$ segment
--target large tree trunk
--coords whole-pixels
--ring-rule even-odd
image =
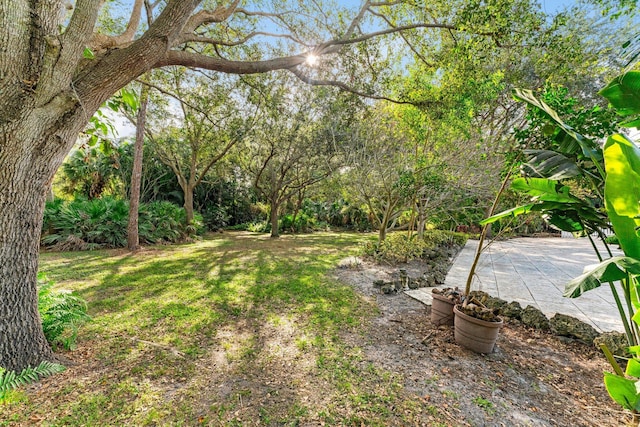
[[[18,371],[27,366],[35,366],[43,360],[53,360],[53,354],[44,336],[37,306],[36,278],[38,267],[38,255],[42,216],[46,189],[37,178],[37,173],[27,167],[9,168],[3,163],[0,169],[0,198],[2,207],[0,214],[0,365],[6,369]],[[3,160],[7,158],[7,153],[3,152]]]
[[[45,360],[56,360],[44,336],[38,311],[37,278],[40,238],[44,205],[53,175],[71,145],[69,135],[78,132],[73,127],[79,125],[71,113],[64,127],[50,126],[47,121],[31,113],[25,113],[16,127],[5,122],[0,128],[0,132],[3,136],[3,143],[0,147],[0,364],[5,369],[19,371],[27,366],[34,366]]]
[[[144,135],[149,89],[148,85],[143,85],[141,90],[139,111],[137,115],[136,132],[136,138],[134,148],[134,154],[131,181],[128,228],[127,231],[127,243],[129,250],[133,251],[139,249],[138,218],[143,159]]]

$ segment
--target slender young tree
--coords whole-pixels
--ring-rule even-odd
[[[138,219],[142,176],[143,158],[145,131],[147,108],[149,97],[149,87],[142,84],[139,101],[139,106],[137,114],[135,139],[134,148],[129,200],[129,216],[127,232],[127,245],[129,250],[134,251],[139,249]]]

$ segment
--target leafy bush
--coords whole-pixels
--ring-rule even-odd
[[[208,205],[205,209],[202,214],[204,226],[209,230],[214,231],[227,227],[230,224],[231,216],[228,212],[228,207],[216,205]]]
[[[246,224],[246,230],[252,232],[260,232],[264,233],[272,231],[271,230],[271,224],[267,221],[259,221],[261,222],[257,222]]]
[[[432,247],[443,247],[464,246],[468,238],[467,234],[461,233],[442,230],[428,230],[424,232],[423,239]]]
[[[403,232],[391,233],[382,243],[372,242],[366,243],[363,250],[366,255],[370,256],[379,261],[396,262],[406,262],[416,259],[426,259],[435,251],[436,253],[456,246],[461,247],[466,243],[467,237],[465,234],[441,230],[430,230],[425,232],[423,238],[418,237],[415,233],[410,236]]]
[[[0,368],[0,401],[4,400],[8,392],[23,385],[37,381],[41,378],[61,372],[65,370],[64,366],[46,361],[42,361],[36,368],[25,368],[18,374],[13,371],[8,371],[1,367]]]
[[[87,250],[101,248],[114,248],[126,246],[127,240],[128,211],[129,207],[127,201],[106,197],[101,199],[87,200],[80,199],[69,202],[57,200],[46,203],[41,243],[56,250]],[[147,204],[141,204],[139,216],[139,239],[144,243],[176,242],[204,233],[202,216],[196,213],[192,226],[185,226],[186,216],[184,209],[170,202],[161,201]]]
[[[410,260],[421,258],[426,250],[429,249],[429,245],[422,239],[415,235],[409,236],[404,233],[394,233],[387,236],[385,240],[380,243],[367,242],[364,249],[365,254],[373,257],[378,260],[383,260],[393,262],[406,262]]]
[[[308,232],[322,228],[327,228],[326,223],[324,227],[321,227],[323,223],[316,220],[312,217],[303,212],[299,212],[296,216],[294,221],[293,215],[289,214],[283,216],[280,220],[280,229],[285,232],[301,233]]]
[[[48,203],[45,208],[44,223],[42,242],[45,246],[51,246],[59,250],[82,250],[103,247],[121,247],[126,245],[126,231],[128,219],[128,206],[127,202],[109,197],[99,199],[89,200],[78,199],[70,202],[60,202],[56,201]]]
[[[45,277],[39,277],[38,284],[38,308],[41,318],[44,334],[47,340],[54,348],[60,343],[67,350],[75,348],[78,327],[83,323],[91,319],[87,312],[87,304],[83,299],[70,293],[66,292],[54,291],[52,288],[53,282],[47,281]]]
[[[139,231],[140,239],[149,243],[154,243],[169,242],[174,243],[196,235],[201,235],[204,231],[202,216],[196,212],[192,226],[186,227],[186,213],[184,209],[170,202],[162,201],[157,201],[146,204],[141,204],[140,210],[139,227]]]
[[[614,233],[613,235],[607,236],[605,240],[606,243],[610,245],[619,245],[619,239]]]

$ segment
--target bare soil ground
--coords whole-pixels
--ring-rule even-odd
[[[402,293],[391,295],[382,295],[371,283],[377,279],[388,280],[395,268],[365,262],[354,268],[336,270],[339,281],[350,284],[362,294],[376,301],[381,315],[373,321],[366,337],[348,337],[356,345],[362,345],[368,362],[402,375],[406,391],[429,403],[434,420],[446,416],[450,425],[461,426],[608,426],[629,425],[630,417],[612,402],[603,385],[602,372],[610,368],[598,349],[580,342],[564,340],[546,333],[531,330],[517,323],[506,323],[500,334],[495,350],[492,354],[482,355],[463,349],[454,342],[453,327],[432,325],[429,319],[430,308]],[[420,263],[415,262],[407,267],[410,275],[422,272]]]

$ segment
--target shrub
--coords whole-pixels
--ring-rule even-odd
[[[200,234],[204,232],[202,217],[200,214],[195,213],[193,224],[187,228],[186,223],[186,213],[184,209],[170,202],[164,201],[158,201],[141,205],[140,212],[139,229],[140,239],[149,243],[159,243],[166,242],[175,243]]]
[[[126,245],[126,231],[128,219],[128,204],[124,201],[109,197],[99,199],[87,200],[78,199],[70,202],[62,203],[56,201],[48,203],[45,208],[45,224],[47,228],[43,230],[42,244],[49,246],[59,250],[75,250],[92,249],[102,247],[121,247]]]
[[[611,235],[606,237],[605,242],[610,245],[619,245],[619,241],[618,237],[614,234]]]
[[[453,232],[444,230],[428,230],[424,232],[423,239],[432,247],[443,247],[464,246],[468,238],[466,234],[457,232]]]
[[[229,207],[214,205],[208,205],[202,213],[203,221],[204,225],[207,230],[214,231],[227,227],[230,224],[231,216],[228,212]]]
[[[38,280],[38,309],[40,314],[45,337],[55,349],[59,343],[64,348],[68,350],[75,348],[78,327],[83,323],[91,319],[87,312],[87,304],[83,299],[68,292],[56,291],[52,290],[53,282],[47,281],[45,277],[41,276]]]
[[[317,223],[312,217],[308,215],[303,212],[299,212],[294,219],[292,214],[288,214],[281,217],[279,224],[280,224],[280,229],[285,232],[301,233],[313,231],[313,230],[317,229]]]
[[[405,233],[394,233],[388,235],[386,239],[379,243],[368,242],[365,246],[364,250],[367,255],[371,256],[380,261],[401,262],[405,262],[422,257],[424,253],[430,246],[416,235],[409,236]]]
[[[258,222],[257,222],[246,224],[246,230],[252,232],[259,232],[263,233],[270,232],[271,230],[271,224],[267,221],[260,221]]]
[[[425,232],[422,239],[416,233],[409,236],[405,232],[400,232],[389,234],[385,240],[379,244],[376,242],[370,242],[366,243],[363,250],[365,254],[372,257],[378,261],[384,261],[396,263],[401,262],[406,262],[416,259],[427,259],[434,251],[439,252],[454,247],[461,247],[466,243],[467,237],[465,234],[441,230],[430,230]]]
[[[101,248],[114,248],[126,246],[127,240],[128,211],[129,207],[127,201],[106,197],[101,199],[85,200],[80,199],[69,202],[57,200],[46,203],[41,243],[55,250],[87,250]],[[139,222],[139,235],[142,243],[178,242],[202,234],[204,230],[202,216],[196,213],[192,226],[185,226],[186,216],[184,209],[170,202],[163,201],[140,205]]]

